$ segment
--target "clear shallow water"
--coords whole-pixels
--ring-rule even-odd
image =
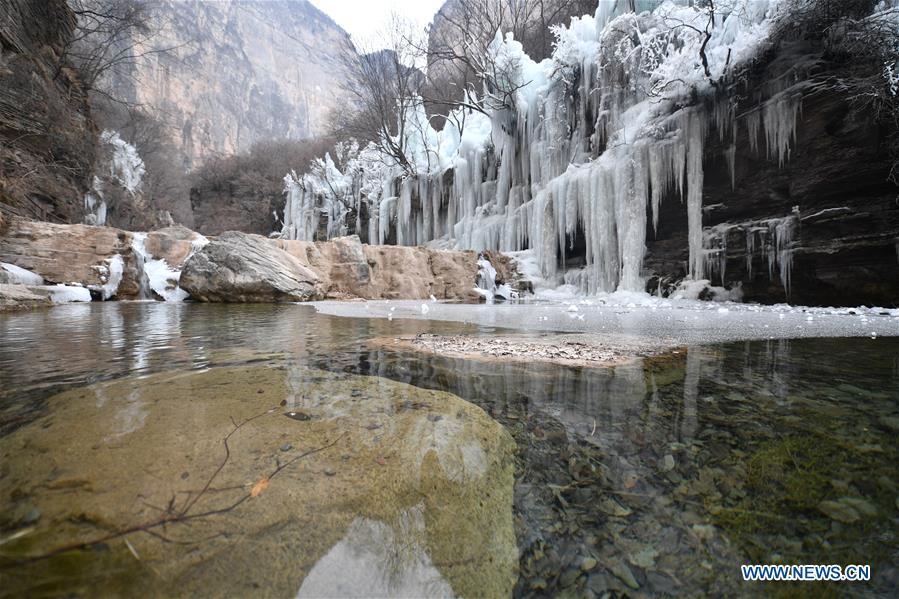
[[[0,426],[7,437],[39,429],[46,418],[68,414],[47,399],[60,391],[124,377],[123,388],[159,384],[153,373],[189,371],[227,374],[231,369],[264,366],[284,373],[284,382],[269,387],[292,406],[308,406],[309,386],[321,384],[321,371],[348,377],[359,375],[452,393],[482,408],[510,433],[516,444],[513,520],[519,555],[515,595],[689,594],[748,595],[763,592],[889,596],[899,583],[899,449],[899,338],[768,340],[692,347],[666,358],[640,360],[612,369],[589,370],[444,358],[366,345],[366,339],[420,332],[485,335],[496,331],[490,327],[426,321],[340,318],[318,314],[309,306],[227,306],[149,303],[110,303],[59,307],[49,311],[0,316]],[[873,582],[853,585],[747,585],[739,579],[739,563],[872,563]],[[20,466],[14,453],[0,471],[0,492],[15,500],[0,524],[0,542],[26,526],[28,505],[40,504],[41,496],[18,495],[6,474]],[[370,519],[351,525],[318,572],[331,568],[361,526],[372,539],[398,536]],[[434,554],[403,577],[433,575],[434,568],[453,579]],[[285,559],[261,559],[242,564],[262,580]],[[223,374],[216,392],[225,401],[238,401],[236,384]],[[113,574],[90,581],[93,589],[113,589]],[[74,489],[66,500],[90,502],[91,494]],[[417,522],[413,506],[402,505],[402,521]],[[379,406],[380,392],[365,390],[367,405]],[[252,504],[240,516],[265,518]],[[77,568],[100,558],[89,552]],[[205,420],[199,419],[194,429],[201,438]],[[209,388],[192,382],[199,397]],[[53,577],[50,566],[38,574]]]

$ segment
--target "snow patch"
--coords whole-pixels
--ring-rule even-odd
[[[72,285],[57,284],[48,288],[52,303],[57,304],[61,304],[75,302],[88,302],[92,301],[90,290],[84,287]]]
[[[0,269],[6,271],[7,275],[6,277],[11,284],[36,285],[43,285],[44,281],[43,277],[31,271],[17,266],[13,264],[0,262]]]

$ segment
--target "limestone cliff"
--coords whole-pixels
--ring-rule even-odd
[[[90,183],[96,151],[96,135],[86,95],[76,74],[62,58],[75,26],[74,16],[63,0],[30,1],[26,0],[3,0],[0,4],[0,209],[15,214],[59,222],[79,222],[83,214],[83,196]]]
[[[350,47],[347,33],[306,0],[274,0],[263,2],[224,0],[219,2],[151,0],[151,30],[159,32],[137,50],[142,58],[108,81],[116,95],[148,107],[166,120],[176,145],[182,150],[185,168],[197,167],[205,157],[231,154],[248,149],[256,141],[275,138],[303,139],[323,132],[327,116],[342,80],[342,54]]]

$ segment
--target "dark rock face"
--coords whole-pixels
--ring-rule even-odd
[[[742,285],[745,300],[771,303],[788,301],[793,304],[847,306],[870,305],[899,306],[899,190],[888,178],[892,162],[886,142],[891,131],[876,121],[870,109],[855,102],[826,83],[846,74],[845,67],[824,63],[813,79],[823,84],[804,94],[789,158],[781,167],[776,157],[766,158],[764,133],[760,132],[756,151],[750,147],[746,119],[737,119],[738,126],[733,189],[726,151],[713,130],[706,145],[703,225],[706,230],[706,248],[712,247],[705,272],[714,285]],[[688,244],[686,212],[678,197],[670,197],[662,202],[658,231],[648,230],[645,266],[648,272],[668,279],[685,277]],[[787,287],[782,279],[780,264],[792,260]],[[658,277],[651,278],[648,291],[655,293]],[[782,234],[782,255],[777,246],[778,225]],[[768,68],[760,76],[761,81],[773,75]]]
[[[316,274],[289,254],[264,237],[231,231],[224,234],[210,243],[187,261],[181,274],[180,285],[193,299],[209,302],[290,302],[314,300],[320,298],[319,280]]]
[[[83,213],[83,196],[89,184],[94,160],[96,136],[86,96],[75,73],[60,59],[75,27],[75,17],[64,0],[4,0],[0,5],[0,46],[3,52],[3,61],[0,65],[0,208],[14,214],[41,219],[67,222],[80,221]]]
[[[267,235],[275,230],[280,230],[280,224],[276,223],[275,214],[284,210],[284,196],[266,198],[260,193],[246,193],[236,189],[215,189],[205,186],[192,189],[190,193],[190,201],[196,230],[203,235],[218,235],[224,232],[235,230],[262,235]]]

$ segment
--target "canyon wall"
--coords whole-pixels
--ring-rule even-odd
[[[746,85],[759,87],[783,74],[784,63],[812,62],[814,66],[799,104],[794,139],[782,165],[776,156],[767,156],[763,132],[752,132],[747,119],[737,119],[736,143],[732,149],[710,134],[704,159],[703,220],[706,274],[714,285],[741,286],[745,300],[767,303],[786,302],[805,305],[899,305],[899,187],[888,178],[895,157],[891,155],[890,140],[897,132],[876,118],[874,106],[839,89],[835,82],[852,78],[855,65],[827,60],[820,52],[803,53],[782,52]],[[646,290],[653,292],[663,283],[686,277],[688,222],[681,203],[675,198],[661,202],[657,232],[648,227],[645,266],[649,279]],[[728,162],[728,151],[733,152],[733,172]]]
[[[83,215],[83,197],[90,184],[95,159],[97,134],[91,119],[87,96],[74,70],[65,62],[64,53],[75,27],[75,18],[63,0],[30,1],[26,0],[4,0],[0,5],[0,148],[0,210],[28,217],[59,222],[79,222]]]
[[[327,117],[344,78],[342,60],[350,38],[337,24],[307,1],[270,0],[262,3],[244,0],[202,1],[150,0],[151,29],[158,32],[137,49],[144,56],[108,81],[115,95],[146,106],[166,121],[176,145],[182,153],[185,168],[193,168],[210,156],[228,155],[246,150],[256,141],[277,138],[301,139],[324,133]]]

